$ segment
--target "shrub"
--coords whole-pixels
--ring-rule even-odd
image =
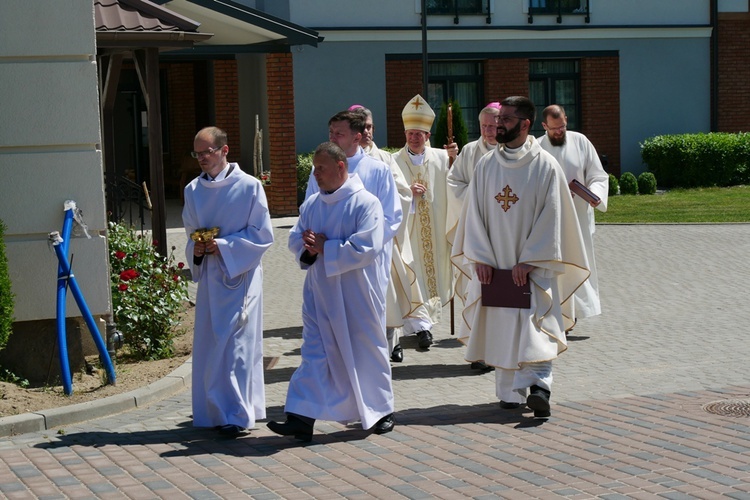
[[[14,295],[11,288],[11,283],[9,275],[8,264],[5,248],[4,235],[6,228],[4,222],[0,219],[0,349],[5,347],[12,332],[12,326],[14,314]]]
[[[298,207],[304,200],[309,178],[313,168],[313,160],[314,152],[302,154],[297,154],[297,179],[298,201]]]
[[[653,173],[649,172],[643,172],[637,177],[638,192],[643,195],[652,195],[656,193],[657,186],[656,179]]]
[[[660,185],[667,187],[695,187],[728,186],[750,183],[750,133],[701,133],[697,134],[663,135],[650,138],[641,144],[641,155],[644,162],[659,180]]]
[[[458,145],[459,149],[463,147],[468,142],[468,130],[462,116],[460,105],[454,100],[450,100],[452,107],[453,139]],[[447,133],[447,102],[441,106],[441,109],[436,126],[435,133],[430,140],[431,147],[442,149],[443,145],[448,144]]]
[[[610,196],[614,196],[619,194],[620,192],[620,188],[619,183],[615,175],[613,174],[609,174],[609,184],[608,195]]]
[[[634,195],[638,193],[638,184],[635,175],[630,172],[626,172],[621,175],[619,181],[621,195],[631,194]]]
[[[174,328],[178,323],[178,316],[187,297],[187,282],[182,275],[183,263],[174,264],[174,246],[168,258],[156,252],[156,242],[136,233],[134,228],[110,221],[108,232],[112,297],[115,323],[124,336],[125,343],[133,354],[142,359],[164,359],[174,355]]]

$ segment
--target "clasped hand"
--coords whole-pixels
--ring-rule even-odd
[[[316,233],[309,229],[308,229],[303,232],[302,238],[305,248],[311,255],[321,254],[322,255],[324,251],[324,245],[327,240],[326,236],[321,233]]]
[[[534,266],[527,264],[517,264],[512,269],[512,276],[514,283],[518,286],[522,286],[526,284],[528,278],[528,274],[534,269]],[[493,268],[489,265],[477,263],[476,266],[477,277],[480,283],[487,285],[491,283],[493,274]]]
[[[215,239],[211,239],[207,241],[196,241],[194,245],[194,256],[201,257],[205,254],[212,254],[216,253],[220,254],[219,247]]]

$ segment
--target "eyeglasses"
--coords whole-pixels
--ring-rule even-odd
[[[507,125],[511,123],[515,120],[521,120],[526,118],[519,117],[514,115],[497,115],[496,119],[498,123],[503,125]]]
[[[563,125],[562,126],[553,128],[554,127],[550,127],[545,124],[546,130],[547,130],[554,133],[564,131],[567,129],[567,124]]]
[[[220,150],[222,148],[208,148],[207,150],[203,151],[191,151],[190,154],[192,158],[198,159],[203,157],[208,156]]]

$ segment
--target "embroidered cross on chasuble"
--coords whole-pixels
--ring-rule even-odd
[[[512,193],[512,189],[507,185],[503,188],[502,193],[498,193],[495,197],[496,201],[501,204],[501,208],[506,212],[510,209],[511,204],[515,204],[519,201],[519,197],[514,193]]]

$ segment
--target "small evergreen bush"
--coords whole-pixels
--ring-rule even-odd
[[[14,315],[14,294],[12,293],[8,267],[8,263],[5,249],[4,236],[6,228],[4,222],[0,219],[0,349],[3,349],[7,344],[8,339],[12,332],[12,326]]]
[[[313,162],[314,152],[297,154],[297,173],[298,207],[304,201],[308,183],[313,167]]]
[[[620,188],[619,183],[617,177],[613,174],[609,173],[609,184],[608,195],[610,196],[614,196],[619,194],[620,192]]]
[[[621,175],[619,180],[620,190],[621,194],[625,195],[628,194],[634,195],[638,193],[638,184],[635,175],[630,172],[626,172]]]
[[[656,179],[653,173],[649,172],[643,172],[637,177],[638,192],[643,195],[652,195],[656,193],[657,186]]]
[[[156,360],[174,356],[174,328],[178,323],[178,317],[187,298],[187,282],[181,273],[185,263],[174,263],[174,246],[169,257],[160,255],[156,249],[157,242],[136,233],[135,229],[115,222],[110,222],[108,228],[108,239],[112,298],[115,322],[132,354],[141,359]]]
[[[452,106],[453,139],[458,145],[459,149],[463,147],[468,142],[468,130],[462,116],[461,108],[457,101],[451,99],[450,102]],[[431,146],[435,148],[442,149],[444,145],[448,145],[447,130],[447,114],[448,104],[444,103],[441,107],[441,109],[436,126],[435,133],[430,139]]]

